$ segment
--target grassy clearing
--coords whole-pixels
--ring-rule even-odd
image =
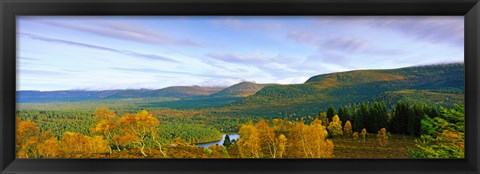
[[[387,146],[385,147],[380,147],[376,141],[375,134],[371,134],[364,141],[362,137],[357,140],[353,140],[353,138],[341,137],[334,139],[334,146],[335,144],[334,152],[335,158],[411,158],[407,151],[407,147],[415,148],[415,137],[406,136],[402,135],[392,135]]]

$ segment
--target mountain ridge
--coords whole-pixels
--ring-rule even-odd
[[[286,85],[272,84],[259,84],[252,82],[242,82],[226,87],[179,86],[174,86],[158,89],[136,89],[114,90],[86,91],[71,90],[55,91],[44,91],[42,92],[30,90],[22,91],[17,91],[17,102],[73,101],[110,99],[141,98],[177,98],[181,100],[185,99],[194,98],[207,99],[212,100],[216,98],[239,98],[239,101],[227,100],[234,102],[226,104],[235,105],[243,103],[249,103],[254,100],[276,100],[287,103],[294,103],[301,98],[312,101],[320,99],[334,101],[334,98],[343,96],[348,93],[358,100],[373,99],[370,97],[381,95],[387,91],[403,90],[407,89],[422,90],[433,90],[447,88],[455,88],[455,90],[463,90],[464,86],[464,63],[452,63],[450,64],[443,64],[419,66],[392,69],[370,70],[356,70],[315,75],[311,77],[302,84],[290,84]]]

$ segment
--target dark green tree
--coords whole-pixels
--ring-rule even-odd
[[[327,116],[328,120],[333,120],[331,119],[335,116],[336,112],[335,114],[335,108],[331,105],[330,105],[327,111]]]
[[[386,128],[388,125],[388,113],[387,108],[385,103],[375,102],[371,105],[369,109],[370,117],[372,120],[369,127],[370,127],[371,130],[379,130],[382,128]]]
[[[399,101],[394,108],[393,114],[392,118],[390,122],[390,128],[392,133],[402,134],[406,134],[407,132],[407,126],[409,118],[410,110],[410,104],[404,101]]]
[[[350,105],[346,105],[346,107],[345,105],[343,109],[344,115],[344,119],[345,123],[347,121],[353,122],[352,121],[351,106]]]
[[[340,106],[338,109],[338,114],[337,114],[339,117],[341,121],[345,122],[346,121],[344,112],[344,108]]]
[[[356,132],[360,132],[364,127],[364,120],[362,114],[361,116],[358,108],[357,110],[358,106],[357,104],[353,104],[352,111],[352,123],[353,131]]]
[[[231,145],[232,145],[232,143],[228,134],[227,136],[226,134],[225,139],[223,143],[223,146],[228,147]]]
[[[363,128],[366,128],[368,132],[369,131],[376,131],[372,129],[372,124],[373,120],[371,116],[370,116],[368,103],[366,103],[362,102],[360,105],[360,109],[358,109],[358,115],[361,120],[363,120]]]

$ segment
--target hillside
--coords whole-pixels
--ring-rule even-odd
[[[236,84],[222,90],[217,93],[216,93],[211,96],[219,97],[217,96],[228,97],[246,97],[254,94],[259,91],[264,87],[273,85],[275,84],[259,84],[251,82],[242,82],[237,84]]]
[[[190,86],[171,86],[173,87],[168,87],[156,90],[124,90],[117,93],[106,98],[112,99],[131,98],[145,98],[150,97],[159,98],[183,98],[199,96],[206,96],[219,91],[223,89],[223,87],[210,87]]]
[[[463,64],[454,63],[456,64],[447,64],[411,67],[397,69],[383,70],[362,70],[325,74],[312,77],[303,84],[289,85],[275,85],[265,87],[253,95],[233,103],[226,107],[230,111],[243,115],[273,115],[293,113],[307,115],[314,115],[318,114],[319,110],[326,110],[329,105],[340,106],[355,103],[369,101],[384,101],[391,103],[401,100],[410,100],[430,104],[435,104],[448,107],[454,104],[463,102],[464,78],[464,68]]]
[[[174,86],[156,90],[146,89],[137,89],[115,90],[92,91],[80,90],[52,91],[17,91],[17,102],[56,102],[67,101],[71,102],[73,101],[96,100],[113,100],[133,98],[183,98],[201,96],[207,96],[211,94],[215,93],[225,88],[223,87],[211,87],[189,86]]]
[[[217,92],[225,88],[221,87],[210,87],[190,86],[171,86],[173,87],[169,87],[153,91],[152,92],[149,96],[156,97],[165,97],[182,98],[198,96],[206,96]]]
[[[462,103],[464,99],[464,65],[457,63],[382,70],[358,70],[317,75],[312,77],[302,84],[283,85],[267,84],[260,84],[245,82],[233,85],[227,88],[215,87],[185,86],[174,86],[156,90],[121,90],[99,91],[54,91],[50,92],[28,91],[17,91],[18,102],[70,101],[103,100],[139,99],[135,106],[142,108],[202,109],[209,108],[216,108],[212,115],[278,116],[291,114],[316,115],[321,110],[326,110],[329,105],[340,106],[349,104],[370,101],[383,101],[389,103],[395,103],[401,100],[407,100],[450,107],[458,103]]]

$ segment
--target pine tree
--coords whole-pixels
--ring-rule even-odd
[[[337,114],[341,121],[342,120],[346,120],[345,117],[343,106],[342,108],[341,105],[338,109],[338,114]]]
[[[333,120],[331,119],[335,116],[336,112],[335,114],[335,109],[331,104],[327,110],[327,116],[328,120]]]
[[[223,144],[223,146],[230,147],[228,146],[232,145],[229,135],[227,134],[225,137]]]

